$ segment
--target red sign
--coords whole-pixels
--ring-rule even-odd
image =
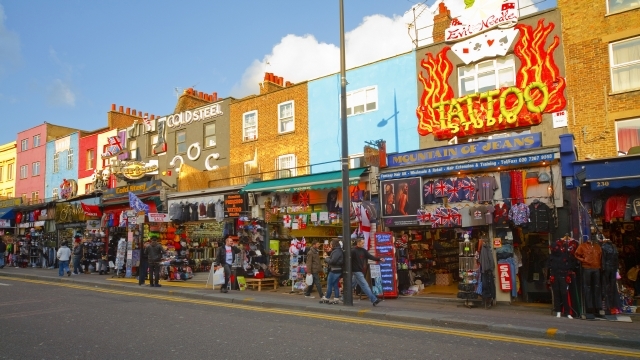
[[[512,289],[512,276],[511,271],[510,264],[506,263],[502,263],[504,264],[498,264],[498,268],[500,285],[500,289],[505,292],[510,292]]]
[[[102,213],[98,205],[87,205],[81,202],[81,206],[85,215],[87,216],[94,217],[101,217]]]

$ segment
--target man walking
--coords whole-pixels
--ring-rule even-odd
[[[319,248],[319,240],[313,240],[312,245],[309,249],[307,253],[306,264],[306,269],[307,273],[312,275],[313,279],[313,283],[306,288],[305,295],[306,298],[314,298],[311,294],[314,284],[316,287],[320,298],[324,298],[323,297],[322,287],[320,282],[319,273],[322,269],[322,266],[320,260],[318,248]]]
[[[5,264],[5,254],[7,247],[4,241],[4,239],[0,239],[0,269],[4,268]]]
[[[159,283],[160,266],[160,262],[162,258],[164,251],[161,245],[157,241],[157,237],[154,236],[150,238],[151,242],[145,249],[144,251],[148,259],[149,269],[150,287],[162,287]]]
[[[63,241],[57,253],[58,264],[59,268],[59,276],[64,276],[64,270],[66,269],[67,276],[71,276],[71,272],[69,268],[69,262],[71,255],[71,251],[68,247],[66,241]]]
[[[146,249],[149,245],[149,241],[145,241],[143,245],[143,248],[141,252],[140,259],[140,263],[138,269],[138,274],[139,285],[141,286],[145,284],[145,280],[147,279],[149,263],[148,265],[148,257],[146,253]]]
[[[76,236],[74,245],[72,253],[73,253],[73,268],[74,266],[73,274],[75,275],[82,274],[83,272],[81,263],[83,256],[83,246],[81,242],[81,238],[78,236]]]
[[[225,241],[225,246],[220,247],[217,254],[216,259],[217,264],[223,267],[224,271],[225,281],[224,285],[221,287],[220,291],[224,293],[228,293],[229,280],[231,272],[231,266],[233,263],[235,254],[239,253],[241,250],[236,247],[231,237],[227,237]]]
[[[373,293],[364,275],[367,267],[367,260],[372,260],[381,262],[385,259],[373,257],[368,251],[363,248],[364,244],[364,238],[358,238],[356,242],[356,247],[351,250],[351,257],[352,271],[353,275],[352,279],[353,287],[357,283],[365,294],[366,294],[374,306],[381,302]]]

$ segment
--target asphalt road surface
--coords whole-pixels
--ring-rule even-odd
[[[563,358],[590,359],[624,358],[620,355],[640,357],[640,352],[521,338],[371,320],[264,308],[174,297],[162,294],[155,295],[152,288],[145,294],[68,284],[45,284],[3,278],[0,282],[0,359],[168,359],[361,359],[559,359]]]

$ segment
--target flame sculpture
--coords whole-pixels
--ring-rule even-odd
[[[416,113],[418,118],[418,133],[423,136],[433,133],[436,139],[443,140],[450,139],[455,136],[464,137],[476,134],[541,124],[543,113],[550,113],[562,110],[566,104],[564,93],[566,83],[554,61],[553,55],[559,44],[559,38],[555,35],[550,45],[546,47],[547,40],[554,27],[553,22],[546,26],[541,18],[535,30],[531,26],[519,24],[515,27],[521,32],[513,51],[520,61],[521,66],[516,75],[516,85],[480,93],[469,94],[456,99],[448,81],[454,68],[447,56],[450,47],[444,47],[435,57],[429,53],[421,63],[421,67],[426,70],[426,78],[421,71],[417,76],[424,88]]]

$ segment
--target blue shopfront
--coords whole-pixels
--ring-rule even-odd
[[[560,170],[560,152],[558,146],[543,146],[541,133],[530,133],[387,155],[388,168],[381,169],[379,186],[384,229],[393,233],[399,259],[399,291],[404,291],[407,285],[420,278],[425,286],[424,295],[476,301],[481,297],[474,291],[478,276],[475,252],[485,244],[493,251],[495,282],[495,299],[502,302],[521,301],[537,301],[550,302],[551,296],[547,288],[545,270],[550,241],[569,232],[567,211],[564,207],[563,185]],[[403,271],[411,271],[411,276],[403,281]]]

